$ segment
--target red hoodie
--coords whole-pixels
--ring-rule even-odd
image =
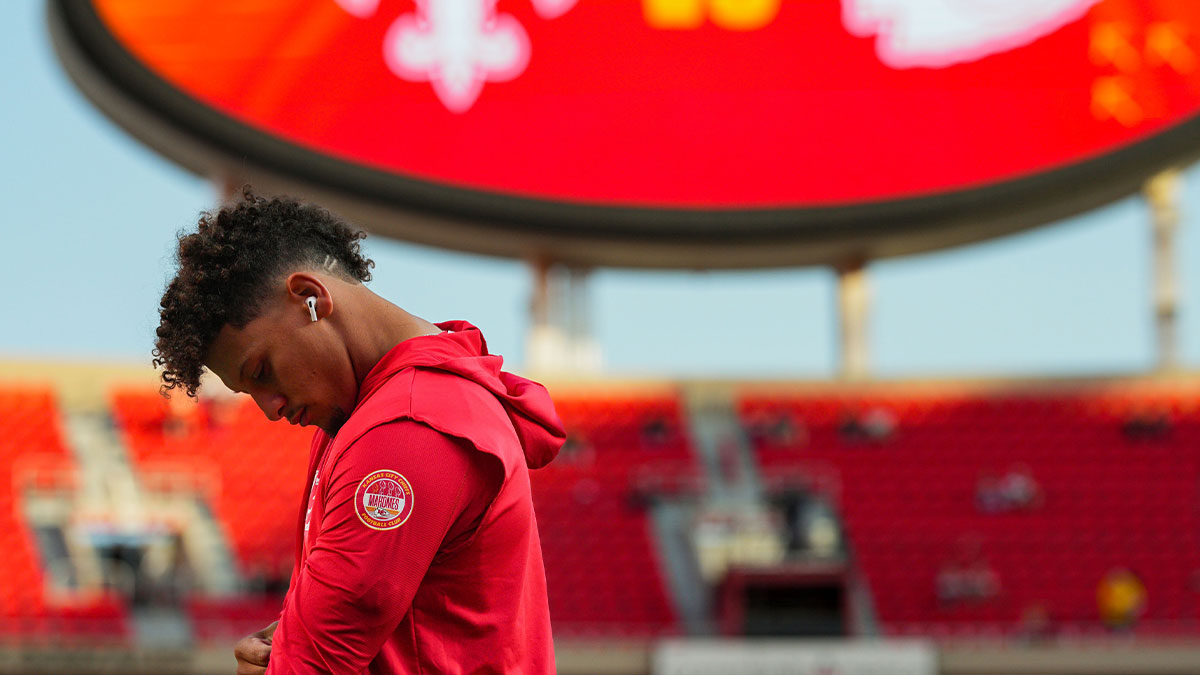
[[[355,410],[333,439],[319,430],[312,441],[307,496],[300,513],[296,567],[273,641],[268,673],[552,673],[555,669],[543,563],[530,492],[528,469],[541,467],[553,459],[566,436],[543,386],[501,371],[502,357],[489,355],[480,331],[463,321],[438,324],[446,333],[406,340],[387,353],[362,381]]]

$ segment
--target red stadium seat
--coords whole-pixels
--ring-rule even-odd
[[[23,642],[65,643],[96,642],[108,644],[127,642],[131,636],[126,608],[109,595],[87,595],[47,598],[46,581],[33,535],[22,514],[20,488],[58,489],[75,487],[70,483],[62,483],[62,476],[71,476],[75,464],[65,443],[55,394],[47,387],[0,386],[0,549],[5,553],[0,558],[0,639],[16,639]]]
[[[636,488],[650,476],[685,476],[684,483],[695,480],[698,471],[676,394],[658,394],[642,396],[555,395],[556,408],[568,432],[588,446],[588,451],[572,457],[569,450],[554,463],[530,475],[545,563],[552,618],[556,634],[583,636],[627,635],[646,636],[679,633],[681,626],[670,601],[646,510],[638,504]]]

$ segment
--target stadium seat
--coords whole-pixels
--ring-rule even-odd
[[[47,581],[33,533],[22,515],[22,487],[59,488],[56,477],[73,467],[74,461],[66,445],[55,395],[50,387],[0,386],[0,549],[5,553],[0,558],[0,639],[13,639],[28,643],[126,643],[131,635],[126,609],[116,598],[103,593],[46,593]]]

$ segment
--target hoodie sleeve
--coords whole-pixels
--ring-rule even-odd
[[[377,426],[351,445],[336,463],[324,494],[324,516],[309,555],[291,585],[273,641],[268,673],[359,673],[365,669],[408,612],[419,585],[439,549],[468,539],[499,489],[502,477],[469,442],[441,433],[419,422],[403,420]]]

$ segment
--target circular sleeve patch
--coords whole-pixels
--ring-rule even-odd
[[[404,476],[392,470],[378,470],[366,476],[360,483],[356,491],[354,503],[358,517],[367,526],[377,530],[391,530],[405,523],[413,510],[413,494],[412,487]]]

